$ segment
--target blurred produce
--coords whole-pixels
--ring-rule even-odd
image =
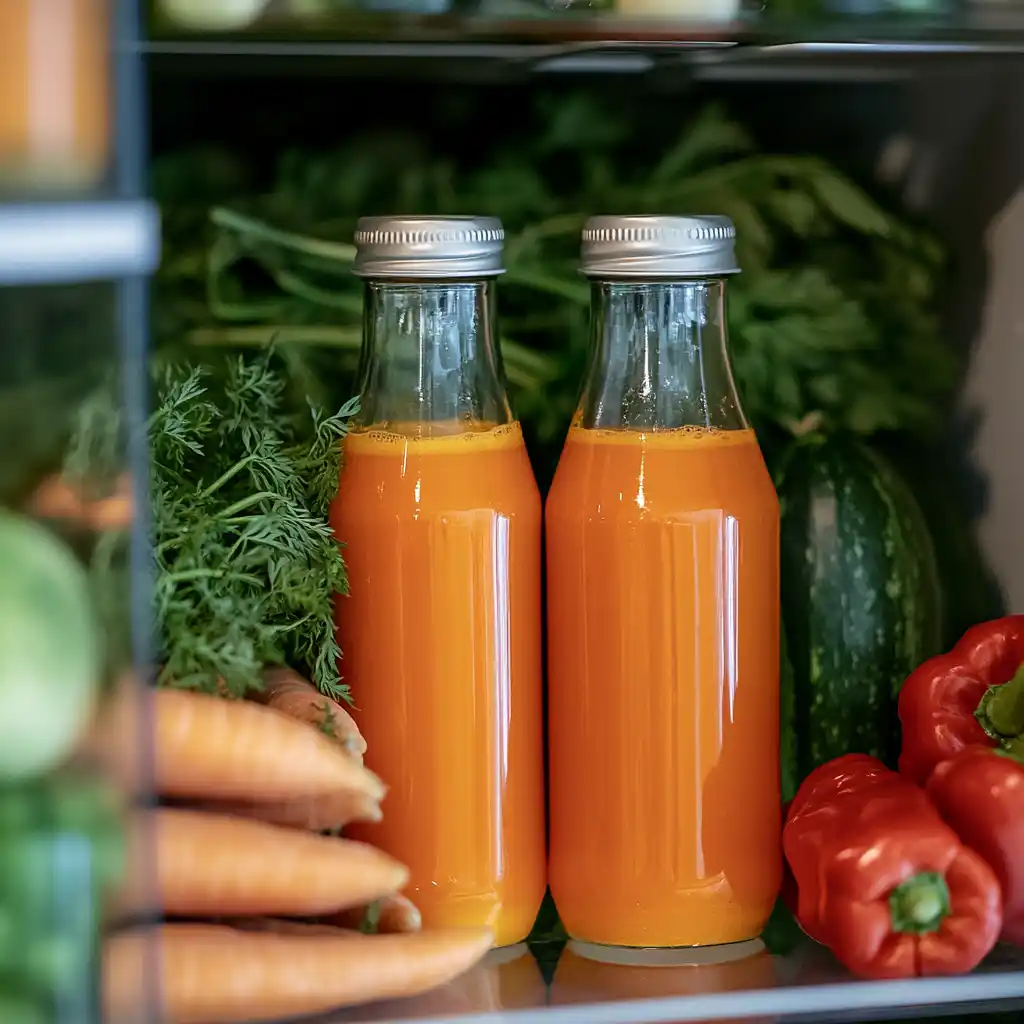
[[[123,876],[125,857],[119,801],[110,786],[77,770],[62,770],[42,780],[0,788],[0,1018],[7,1022],[63,1019],[92,1020],[96,998],[94,975],[104,901]]]
[[[40,776],[65,760],[75,747],[92,716],[100,682],[102,665],[101,640],[93,612],[87,574],[68,546],[46,528],[26,518],[0,510],[0,672],[0,781]]]
[[[804,22],[825,21],[835,22],[837,18],[883,19],[897,17],[908,18],[916,16],[920,19],[932,19],[951,16],[957,12],[959,6],[951,0],[770,0],[765,9],[766,16],[799,19]]]
[[[576,397],[586,351],[587,284],[578,277],[579,233],[587,213],[602,212],[713,212],[729,215],[736,224],[742,274],[731,283],[729,309],[734,368],[745,408],[766,437],[807,421],[868,436],[882,429],[906,430],[927,438],[941,425],[961,366],[939,328],[937,312],[944,267],[942,248],[931,235],[881,206],[828,163],[815,157],[761,154],[745,130],[716,107],[706,108],[655,161],[638,158],[630,123],[583,93],[556,100],[540,95],[527,137],[494,133],[493,142],[481,138],[479,166],[459,166],[448,152],[429,150],[425,140],[391,134],[361,137],[337,152],[283,153],[270,189],[253,185],[243,160],[212,150],[171,154],[154,168],[154,187],[163,201],[166,255],[157,283],[156,332],[162,346],[255,348],[276,340],[299,391],[335,408],[350,391],[361,331],[360,283],[350,275],[354,221],[362,213],[489,213],[502,217],[509,237],[499,299],[503,357],[516,406],[533,441],[549,447],[560,441]]]
[[[18,196],[43,191],[89,190],[99,185],[107,167],[111,116],[109,35],[110,0],[4,0],[0,5],[0,189]]]
[[[713,22],[728,22],[738,18],[741,8],[740,0],[616,0],[614,8],[617,13],[629,18],[658,18],[664,21],[671,18],[690,23]]]
[[[63,507],[58,521],[38,522],[12,511],[0,509],[0,630],[3,634],[0,669],[0,1006],[4,1021],[96,1020],[98,1001],[95,970],[107,902],[124,877],[125,857],[120,795],[77,753],[92,724],[106,677],[108,648],[117,644],[102,632],[94,607],[90,576],[79,555],[104,542],[90,521],[68,521]],[[37,449],[30,443],[22,453],[13,443],[7,460],[9,478],[23,484],[32,478]],[[16,436],[33,434],[30,426]]]
[[[271,0],[157,0],[157,11],[165,17],[172,26],[198,31],[224,31],[244,28],[256,21]]]
[[[941,593],[932,540],[913,495],[891,465],[861,442],[849,437],[814,434],[795,440],[780,461],[776,476],[782,511],[781,543],[783,616],[795,687],[795,757],[799,781],[817,766],[852,750],[872,754],[895,768],[900,747],[896,703],[903,681],[922,661],[936,653],[941,643]]]
[[[41,515],[45,510],[31,507],[32,493],[60,467],[76,410],[109,370],[110,343],[115,334],[113,286],[105,283],[97,285],[57,286],[30,288],[0,288],[0,339],[45,339],[45,344],[6,344],[2,351],[2,372],[0,376],[0,438],[17,439],[16,450],[0,463],[0,500],[7,506]]]

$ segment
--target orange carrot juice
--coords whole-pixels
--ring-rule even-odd
[[[572,427],[549,495],[546,516],[548,572],[551,890],[568,933],[578,940],[620,946],[685,946],[738,942],[759,935],[773,907],[781,877],[778,753],[779,506],[754,434],[750,429],[587,429]]]
[[[495,427],[429,423],[398,432],[369,429],[349,434],[345,444],[345,466],[331,524],[345,547],[351,594],[338,600],[339,639],[345,656],[342,666],[355,695],[355,717],[367,742],[366,763],[390,785],[381,823],[353,828],[352,835],[382,848],[411,868],[407,893],[421,911],[425,927],[490,926],[500,946],[522,941],[532,927],[545,887],[541,669],[540,554],[541,511],[539,494],[517,422]]]

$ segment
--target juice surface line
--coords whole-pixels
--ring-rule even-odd
[[[337,618],[343,673],[352,688],[356,719],[367,742],[366,763],[389,785],[381,822],[352,828],[350,835],[381,847],[411,868],[407,894],[420,909],[425,927],[488,926],[500,946],[520,942],[532,927],[545,887],[541,666],[541,504],[519,425],[510,412],[492,326],[493,277],[501,268],[502,227],[492,218],[365,218],[357,231],[357,270],[367,279],[360,410],[345,444],[345,463],[331,520],[348,565],[349,595],[337,598]]]
[[[565,443],[546,507],[550,790],[550,884],[563,923],[573,939],[600,946],[655,947],[699,946],[741,942],[759,935],[770,913],[781,882],[779,763],[779,506],[763,457],[736,396],[725,347],[724,276],[735,271],[733,225],[725,218],[616,217],[592,219],[584,233],[584,271],[593,281],[591,362],[579,407]]]

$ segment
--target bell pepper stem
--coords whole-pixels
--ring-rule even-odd
[[[1024,737],[1017,738],[1003,741],[1003,745],[995,749],[994,753],[1008,758],[1014,760],[1020,764],[1024,764]]]
[[[1024,735],[1024,665],[1010,680],[1003,684],[989,687],[979,703],[975,716],[990,737],[1003,743],[1014,740]]]
[[[924,872],[910,878],[891,891],[889,900],[893,931],[917,934],[925,934],[937,931],[952,909],[948,887],[942,875],[934,872]]]

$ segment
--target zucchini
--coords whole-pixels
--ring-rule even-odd
[[[851,437],[816,434],[797,439],[782,457],[776,477],[781,509],[781,575],[783,620],[794,677],[796,762],[800,779],[817,766],[850,751],[872,754],[895,768],[899,750],[898,693],[906,676],[921,662],[941,650],[942,603],[933,542],[916,498],[893,467],[865,444]]]
[[[784,625],[780,633],[780,786],[782,802],[785,807],[794,797],[800,780],[796,744],[795,697],[793,671],[788,652]]]

